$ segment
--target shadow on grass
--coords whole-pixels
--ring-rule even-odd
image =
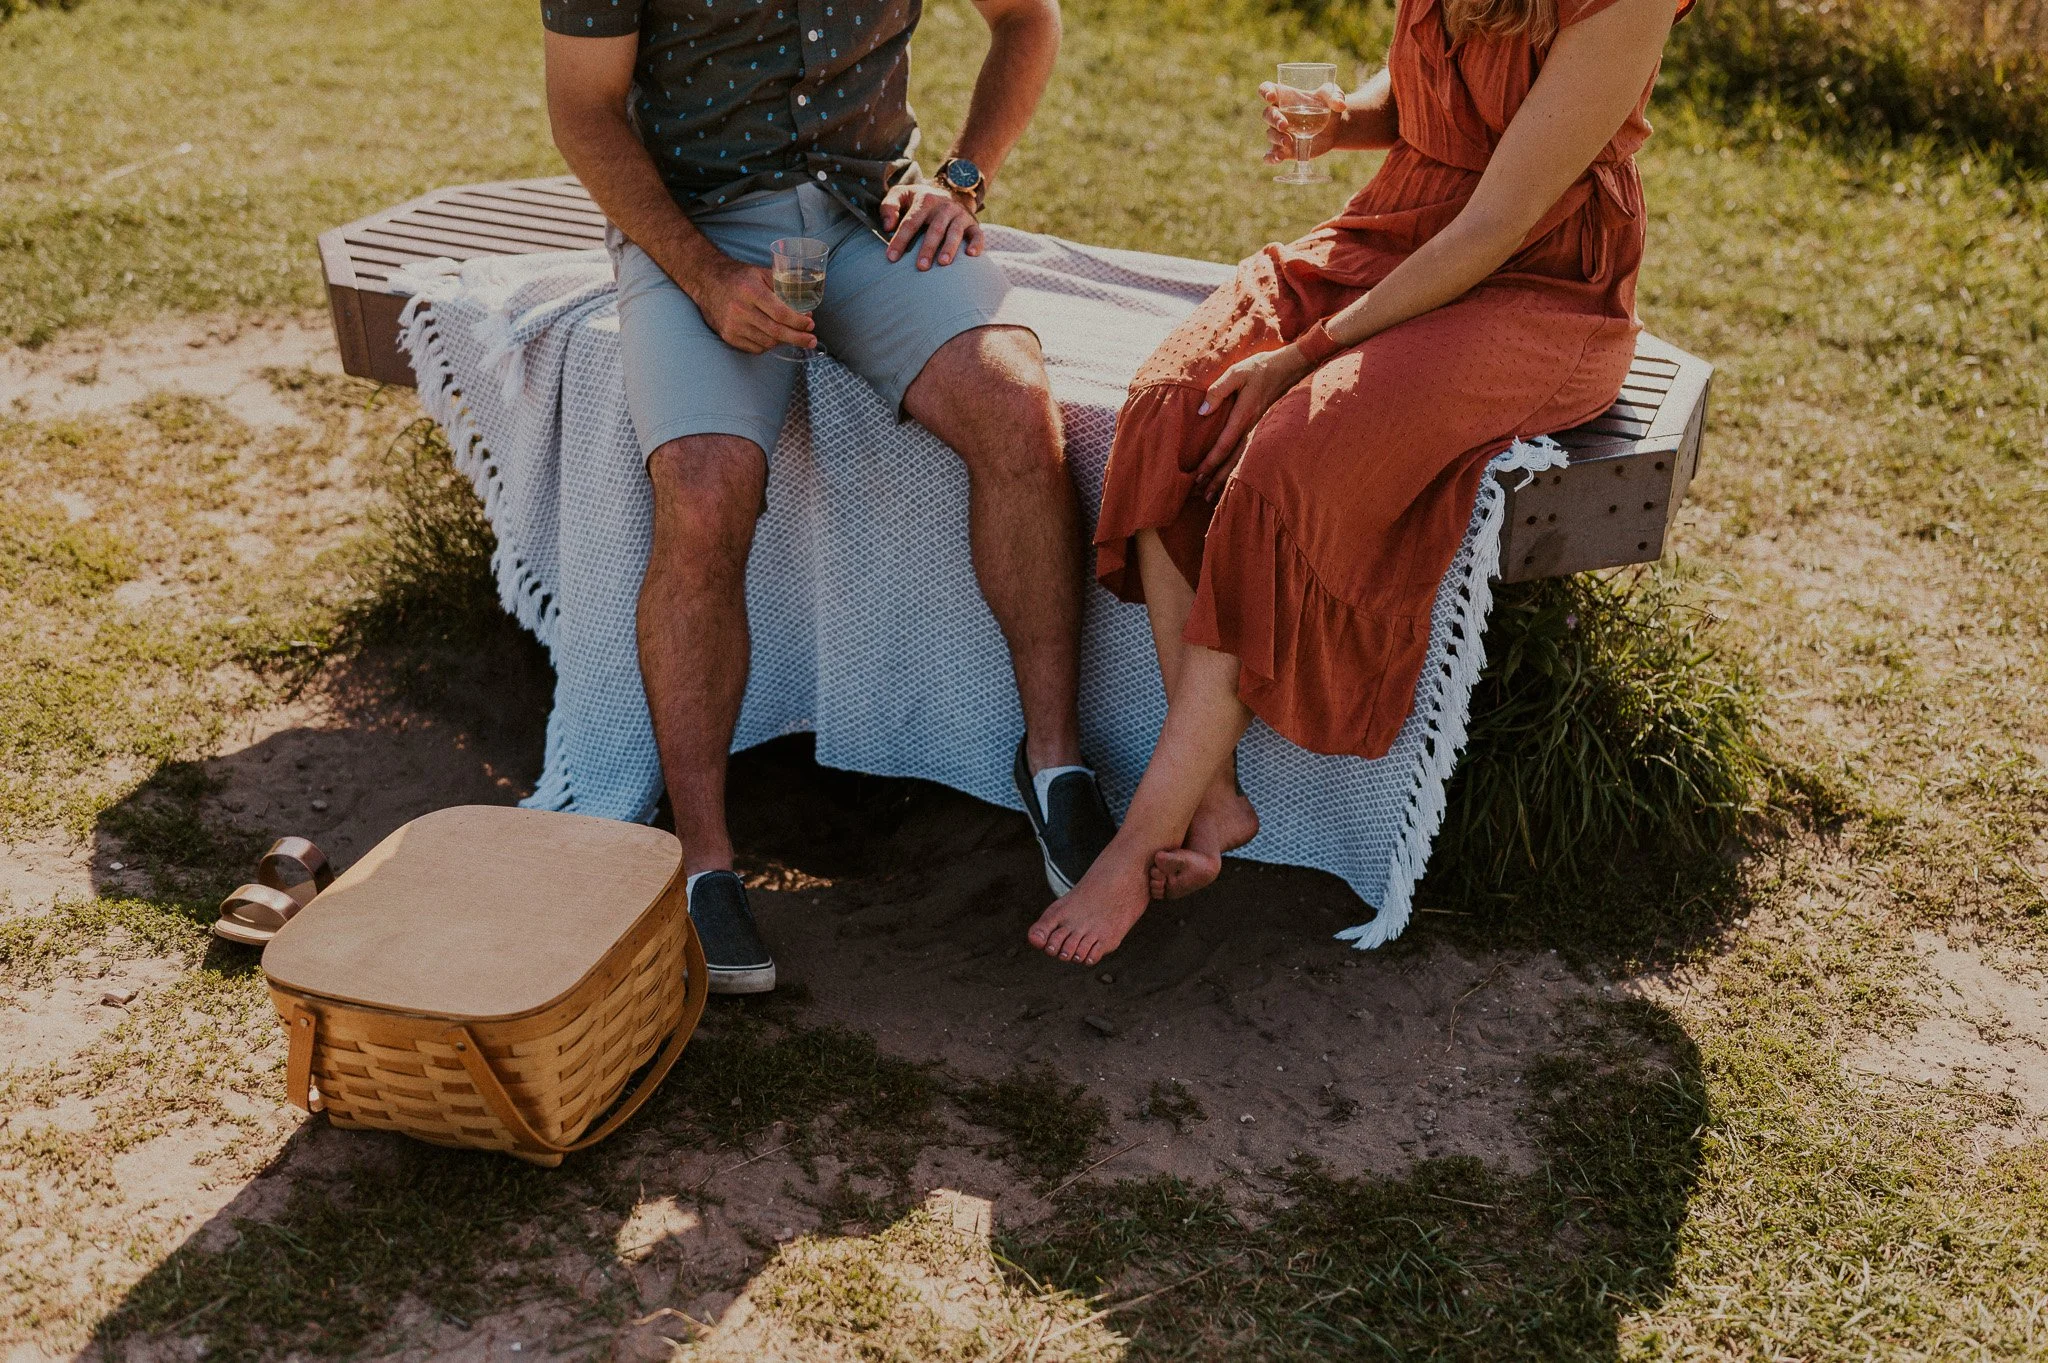
[[[1304,1159],[1271,1173],[1272,1193],[1248,1210],[1221,1190],[1163,1177],[1088,1189],[1045,1228],[1006,1240],[1004,1256],[1032,1281],[1102,1297],[1137,1359],[1616,1359],[1620,1318],[1654,1306],[1669,1286],[1690,1196],[1699,1178],[1702,1133],[1710,1118],[1697,1051],[1668,1014],[1652,1006],[1606,1008],[1589,1023],[1581,1053],[1542,1060],[1530,1070],[1531,1110],[1544,1162],[1536,1173],[1515,1177],[1470,1157],[1424,1161],[1402,1178],[1351,1177]]]
[[[1624,1003],[1590,1008],[1572,1053],[1539,1060],[1526,1075],[1543,1164],[1522,1176],[1467,1158],[1427,1160],[1398,1177],[1354,1176],[1302,1158],[1265,1174],[1266,1195],[1248,1203],[1242,1185],[1206,1185],[1165,1177],[1069,1188],[1048,1220],[998,1241],[1014,1291],[1088,1296],[1128,1341],[1130,1359],[1614,1359],[1621,1317],[1653,1307],[1668,1288],[1710,1118],[1696,1050],[1662,1009]],[[929,1192],[909,1176],[910,1160],[927,1140],[945,1140],[938,1104],[967,1091],[936,1067],[892,1059],[855,1031],[777,1025],[759,1008],[738,1002],[717,1011],[662,1096],[616,1140],[553,1171],[366,1134],[335,1136],[310,1123],[237,1201],[155,1267],[97,1327],[102,1356],[118,1357],[129,1339],[204,1335],[208,1357],[251,1360],[293,1352],[333,1356],[436,1340],[450,1348],[480,1319],[542,1308],[519,1326],[556,1348],[603,1338],[652,1308],[689,1301],[711,1285],[737,1291],[773,1272],[786,1253],[763,1238],[723,1284],[677,1278],[650,1296],[617,1244],[637,1205],[668,1196],[702,1211],[708,1198],[683,1153],[740,1147],[773,1131],[805,1161],[823,1156],[887,1180],[880,1195],[827,1179],[815,1204],[827,1234],[849,1223],[880,1233]],[[824,1321],[840,1340],[886,1339],[887,1320]],[[1018,1155],[1020,1174],[1049,1172]]]

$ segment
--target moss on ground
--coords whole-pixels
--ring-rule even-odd
[[[1005,1154],[1029,1174],[1047,1184],[1079,1169],[1102,1138],[1109,1123],[1106,1103],[1048,1065],[1020,1066],[1002,1078],[970,1082],[956,1094],[964,1116],[999,1133]]]

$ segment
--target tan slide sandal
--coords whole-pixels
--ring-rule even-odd
[[[256,882],[240,886],[221,903],[221,913],[212,930],[214,934],[230,942],[260,947],[334,881],[334,873],[322,850],[304,837],[288,836],[275,841],[258,862]],[[288,884],[286,874],[295,868],[298,878]]]

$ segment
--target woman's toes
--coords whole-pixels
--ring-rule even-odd
[[[1062,926],[1060,921],[1061,903],[1056,900],[1027,931],[1027,939],[1034,947],[1042,950],[1048,949],[1054,935]]]

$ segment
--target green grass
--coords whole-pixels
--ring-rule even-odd
[[[1757,103],[1814,131],[1850,141],[1902,142],[1921,137],[2006,161],[2033,175],[2048,169],[2048,6],[2037,0],[1857,0],[1846,3],[1779,3],[1775,0],[1700,0],[1695,13],[1675,29],[1666,84],[1738,113]]]
[[[882,1053],[871,1036],[839,1027],[778,1027],[753,1019],[743,1009],[692,1043],[690,1060],[664,1090],[655,1110],[723,1145],[736,1148],[778,1123],[807,1160],[827,1143],[854,1172],[885,1177],[901,1190],[919,1150],[937,1135],[936,1101],[944,1089],[941,1075],[933,1068]],[[815,1125],[829,1112],[829,1131]]]
[[[560,1179],[515,1161],[478,1159],[406,1145],[386,1167],[359,1168],[334,1183],[301,1183],[275,1221],[244,1221],[234,1244],[217,1254],[180,1248],[98,1325],[97,1338],[105,1349],[118,1350],[130,1338],[197,1332],[207,1335],[209,1356],[243,1361],[275,1357],[284,1341],[302,1341],[326,1355],[346,1355],[361,1348],[388,1324],[399,1301],[414,1297],[437,1317],[462,1321],[483,1315],[512,1296],[562,1290],[532,1264],[566,1245],[584,1245]]]
[[[1302,1166],[1276,1171],[1258,1208],[1235,1187],[1081,1184],[1005,1251],[1043,1286],[1098,1293],[1139,1357],[1971,1358],[2037,1354],[2048,1275],[2048,1160],[1999,1093],[1966,1081],[1933,1090],[1846,1067],[1874,1038],[1908,1033],[1920,1011],[1913,932],[1952,929],[2019,969],[2048,953],[2048,710],[2040,704],[2048,613],[2048,190],[2022,160],[1831,127],[1780,86],[1758,107],[1732,94],[1659,104],[1644,163],[1652,236],[1640,303],[1651,328],[1718,365],[1707,446],[1671,565],[1638,585],[1561,584],[1502,593],[1469,763],[1409,947],[1548,948],[1618,974],[1646,962],[1661,1004],[1605,1013],[1526,1074],[1536,1171],[1436,1162],[1394,1179]],[[167,396],[94,420],[0,419],[0,831],[118,830],[159,888],[24,914],[0,927],[0,967],[18,991],[119,958],[168,960],[178,971],[79,1062],[9,1078],[0,1113],[78,1099],[113,1115],[90,1133],[0,1127],[0,1170],[38,1190],[4,1206],[10,1227],[88,1227],[117,1154],[197,1112],[226,1129],[275,1099],[275,1024],[248,965],[205,951],[203,901],[254,836],[210,816],[197,767],[237,715],[274,700],[334,650],[412,647],[468,656],[497,649],[475,509],[408,428],[417,410],[359,386],[277,376],[307,422],[293,437],[248,429],[215,403]],[[98,0],[73,12],[30,9],[0,29],[0,333],[22,343],[208,309],[297,310],[320,301],[310,241],[319,229],[441,182],[556,170],[539,112],[534,14],[432,1],[336,11],[295,0]],[[305,1188],[275,1225],[220,1253],[136,1234],[115,1241],[132,1273],[80,1289],[61,1254],[7,1288],[7,1329],[75,1342],[108,1311],[106,1334],[201,1332],[215,1354],[344,1353],[378,1342],[422,1263],[421,1295],[443,1311],[559,1289],[548,1254],[610,1252],[570,1222],[614,1227],[684,1145],[758,1144],[775,1124],[869,1174],[809,1186],[829,1224],[874,1226],[901,1211],[917,1147],[989,1143],[1045,1181],[1086,1166],[1098,1126],[1063,1075],[963,1087],[845,1032],[813,1032],[793,999],[784,1012],[716,1011],[676,1079],[627,1138],[558,1177],[409,1149],[389,1169]],[[1281,195],[1258,164],[1250,86],[1273,60],[1358,50],[1384,10],[1076,0],[1049,102],[996,191],[998,219],[1082,239],[1228,260],[1327,214],[1373,163],[1353,157],[1325,190]],[[879,1235],[772,1262],[763,1288],[819,1328],[900,1297],[860,1250]],[[937,0],[917,49],[917,100],[934,146],[951,133],[979,52],[978,23],[958,0]],[[1145,1116],[1198,1131],[1201,1117],[1163,1090]],[[131,74],[111,108],[96,63],[118,48]],[[1159,94],[1144,129],[1121,117],[1133,79]],[[249,561],[246,527],[290,550]]]
[[[1006,1155],[1039,1181],[1049,1183],[1080,1168],[1101,1139],[1109,1121],[1106,1104],[1082,1085],[1070,1083],[1050,1066],[1020,1067],[1000,1079],[973,1082],[962,1088],[957,1097],[963,1112],[972,1120],[1000,1133]]]
[[[1473,696],[1470,740],[1455,779],[1424,894],[1458,904],[1541,893],[1550,901],[1607,890],[1655,865],[1703,879],[1714,860],[1734,849],[1738,828],[1765,795],[1769,771],[1751,681],[1707,640],[1710,622],[1657,576],[1580,576],[1503,589],[1488,623],[1487,663]]]

